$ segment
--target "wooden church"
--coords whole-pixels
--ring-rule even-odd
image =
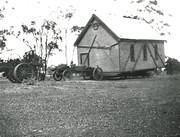
[[[119,19],[111,17],[107,17],[105,18],[96,16],[94,13],[87,23],[85,27],[78,37],[74,44],[77,48],[78,60],[78,65],[84,65],[92,67],[98,66],[102,69],[104,74],[123,74],[135,72],[141,72],[139,73],[155,70],[158,68],[163,68],[165,60],[164,48],[164,44],[165,40],[152,29],[149,25],[144,22],[138,20],[125,18]]]

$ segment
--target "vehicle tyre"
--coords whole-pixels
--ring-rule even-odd
[[[57,71],[56,70],[53,74],[53,78],[55,81],[59,81],[62,80],[62,73],[60,73]]]
[[[32,66],[26,63],[21,63],[19,64],[14,68],[13,75],[15,79],[18,83],[23,83],[21,82],[25,79],[30,79],[34,77],[34,71]]]
[[[64,80],[66,81],[67,80],[71,80],[73,75],[70,69],[67,69],[63,71],[63,75],[62,75]]]

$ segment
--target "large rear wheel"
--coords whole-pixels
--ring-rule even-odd
[[[34,76],[34,71],[32,66],[29,64],[25,63],[21,63],[17,65],[14,70],[13,75],[17,82],[22,83],[20,82],[24,82],[22,81],[26,79],[30,79],[34,78],[35,74]]]

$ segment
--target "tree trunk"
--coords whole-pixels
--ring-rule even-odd
[[[47,61],[48,53],[47,48],[48,44],[47,46],[48,40],[48,36],[46,35],[45,48],[45,74],[46,76],[47,68]]]

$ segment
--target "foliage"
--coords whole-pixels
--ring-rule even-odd
[[[71,28],[71,32],[76,32],[80,33],[84,28],[84,27],[76,25],[75,25]]]
[[[6,45],[4,41],[5,40],[0,40],[0,50],[3,50],[4,49]]]
[[[5,46],[5,41],[6,41],[5,36],[4,34],[6,33],[6,30],[0,30],[0,49],[3,50]],[[2,5],[0,5],[0,20],[4,18],[4,11],[5,11],[5,6],[3,4]],[[0,3],[1,4],[1,3]]]
[[[45,60],[45,69],[46,71],[47,63],[49,56],[53,54],[53,50],[57,49],[60,50],[59,44],[62,40],[61,31],[56,22],[49,20],[44,20],[41,24],[37,24],[36,21],[31,21],[30,24],[25,24],[21,25],[22,30],[21,30],[17,32],[16,37],[22,40],[30,49],[31,50],[33,50]]]
[[[154,29],[158,32],[159,32],[160,35],[164,35],[168,34],[168,35],[170,34],[169,30],[170,24],[165,18],[170,17],[172,16],[170,14],[166,14],[160,7],[159,0],[131,0],[131,4],[132,8],[131,7],[129,8],[133,11],[130,14],[126,15],[124,15],[125,18],[129,18],[133,19],[142,20],[149,24]]]
[[[165,65],[167,73],[168,74],[172,75],[170,74],[180,73],[180,62],[176,59],[168,57],[167,61],[166,62],[166,67]]]
[[[9,35],[10,35],[10,31],[7,29],[0,29],[0,50],[3,50],[5,48],[6,44],[6,36]],[[2,21],[5,17],[6,12],[8,5],[8,1],[6,0],[1,0],[0,3],[0,21]],[[14,10],[14,7],[11,7],[12,10]]]
[[[21,26],[23,31],[23,34],[32,35],[32,33],[35,37],[36,35],[38,36],[42,35],[42,38],[44,38],[44,36],[48,36],[48,41],[47,45],[50,51],[55,47],[57,50],[58,46],[57,42],[58,40],[62,41],[63,38],[62,31],[63,28],[58,26],[58,24],[54,21],[49,20],[45,20],[43,23],[43,25],[42,23],[38,29],[36,26],[35,27],[36,23],[37,22],[33,21],[31,23],[31,25],[24,25],[24,24]],[[63,15],[64,19],[70,19],[73,15],[72,13],[68,13]],[[35,39],[39,41],[39,38],[37,38]],[[50,54],[48,55],[51,55],[51,53],[49,52]],[[24,41],[26,40],[25,38]]]
[[[0,34],[2,34],[2,39],[5,40],[5,35],[9,35],[14,36],[22,42],[29,47],[30,50],[33,50],[45,60],[45,65],[47,65],[47,63],[49,56],[53,55],[53,51],[56,49],[60,51],[60,46],[64,36],[65,37],[62,31],[64,30],[62,29],[70,29],[69,26],[69,22],[70,20],[73,16],[74,12],[71,6],[71,9],[66,9],[66,11],[62,11],[60,8],[60,12],[58,11],[56,11],[57,16],[56,19],[53,18],[51,19],[38,20],[34,20],[28,23],[25,23],[20,26],[20,28],[14,26],[10,26],[10,28],[6,30],[0,30]],[[61,21],[61,26],[55,22],[57,22],[57,19]]]
[[[14,10],[16,9],[12,6],[9,6],[9,4],[8,0],[1,0],[0,3],[0,20],[4,19],[6,16],[6,11],[9,10]]]
[[[30,47],[31,49],[36,48],[42,48],[44,47],[48,49],[50,51],[46,52],[50,54],[47,55],[50,55],[52,50],[53,49],[57,49],[59,48],[58,44],[58,40],[61,40],[62,42],[62,37],[60,35],[61,31],[58,27],[57,29],[57,24],[53,21],[46,20],[39,26],[37,26],[35,21],[31,21],[31,24],[29,25],[24,25],[26,24],[21,25],[22,29],[22,33],[20,30],[18,35],[18,37],[20,33],[22,38],[23,36],[23,42],[28,43],[33,43],[34,45],[31,44]],[[31,37],[32,36],[34,37]]]
[[[4,18],[6,16],[4,14],[6,7],[5,7],[8,2],[9,1],[1,1],[0,4],[0,20]]]

